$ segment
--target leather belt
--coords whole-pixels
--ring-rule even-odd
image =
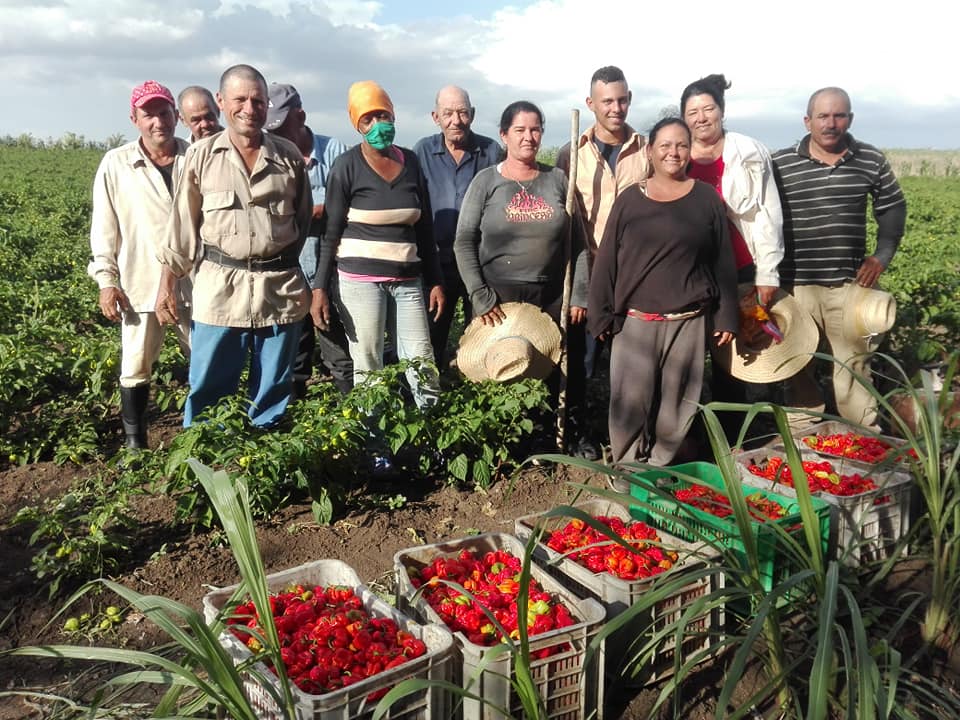
[[[244,269],[253,272],[275,271],[295,268],[299,267],[299,256],[285,252],[271,257],[252,257],[244,259],[233,257],[224,253],[220,249],[204,243],[203,248],[203,260],[229,268]]]

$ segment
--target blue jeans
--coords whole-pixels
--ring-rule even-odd
[[[190,390],[184,408],[184,426],[189,427],[199,413],[238,390],[240,378],[248,353],[252,353],[248,387],[248,396],[251,402],[249,415],[254,425],[265,428],[276,425],[283,416],[292,394],[292,369],[300,334],[302,322],[256,328],[235,328],[215,326],[194,322],[192,330],[192,348],[189,373]]]
[[[459,274],[455,261],[451,259],[448,263],[441,259],[441,268],[444,281],[443,286],[446,298],[446,303],[444,311],[440,318],[435,320],[431,314],[428,318],[434,355],[438,368],[448,368],[449,362],[447,348],[451,325],[456,314],[457,301],[462,297],[464,308],[464,316],[468,323],[473,315],[469,295]],[[429,300],[430,288],[424,288],[425,300]]]
[[[434,363],[426,310],[419,279],[387,282],[367,282],[340,276],[341,318],[348,341],[354,369],[354,383],[362,382],[364,374],[383,368],[384,335],[390,318],[390,334],[394,340],[399,359],[423,360],[427,381],[421,384],[413,371],[407,372],[407,378],[416,403],[420,408],[436,403],[439,391],[437,371]]]
[[[316,274],[318,258],[318,250],[321,238],[314,236],[307,237],[299,257],[299,263],[307,281],[308,287],[312,287],[314,278]]]

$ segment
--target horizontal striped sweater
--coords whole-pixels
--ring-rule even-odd
[[[327,288],[334,264],[341,271],[355,275],[398,278],[422,277],[426,288],[442,283],[432,229],[432,215],[424,178],[415,154],[406,148],[396,148],[403,153],[404,168],[396,179],[389,183],[374,171],[362,155],[361,146],[357,145],[338,157],[331,169],[327,182],[325,212],[327,216],[326,231],[322,240],[314,288]]]
[[[854,278],[866,254],[866,215],[868,198],[872,198],[873,212],[878,224],[876,256],[885,267],[891,260],[903,235],[906,212],[905,199],[886,158],[877,148],[849,137],[849,151],[832,167],[810,156],[808,135],[795,146],[777,151],[772,158],[783,211],[785,254],[779,268],[782,285],[839,285]]]

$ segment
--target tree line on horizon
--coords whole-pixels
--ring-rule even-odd
[[[960,177],[960,149],[952,150],[917,149],[883,149],[897,177],[915,176],[926,177]],[[105,152],[129,142],[123,133],[112,134],[104,140],[91,140],[80,134],[68,132],[59,138],[38,138],[29,133],[22,133],[18,136],[6,135],[0,136],[0,147],[14,147],[41,150],[85,150]],[[559,146],[542,147],[539,157],[540,161],[550,165],[554,165],[559,150]]]

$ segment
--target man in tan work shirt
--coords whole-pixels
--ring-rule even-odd
[[[594,114],[596,122],[580,136],[577,146],[578,171],[576,181],[576,198],[587,228],[588,244],[592,258],[600,245],[610,211],[618,194],[628,187],[646,179],[648,175],[648,164],[645,137],[634,130],[626,121],[632,96],[622,70],[614,66],[606,66],[597,70],[591,77],[590,94],[586,99],[587,108]],[[584,369],[587,377],[593,377],[597,356],[604,346],[587,333],[585,340]],[[590,429],[583,427],[576,453],[589,459],[596,459],[599,455],[590,437]],[[570,143],[559,150],[557,166],[568,173],[570,165]],[[586,418],[574,416],[574,424],[589,425]]]
[[[166,323],[177,319],[172,287],[176,277],[188,275],[196,266],[194,285],[193,346],[190,367],[190,391],[185,405],[184,426],[190,426],[202,411],[237,391],[247,355],[252,354],[249,376],[250,419],[255,426],[269,428],[281,421],[291,396],[293,363],[303,319],[309,310],[310,295],[298,261],[314,208],[301,152],[290,142],[263,132],[267,111],[268,93],[266,81],[257,70],[247,65],[236,65],[224,72],[216,99],[226,121],[226,131],[193,143],[187,153],[183,179],[165,241],[159,245],[158,258],[166,268],[157,301],[157,316]]]
[[[131,120],[140,132],[136,140],[106,153],[99,166],[94,183],[90,240],[92,257],[87,271],[99,283],[99,307],[107,319],[121,324],[121,353],[120,378],[121,412],[127,447],[134,449],[147,447],[145,413],[148,401],[152,369],[162,349],[164,331],[153,310],[161,275],[161,266],[155,258],[155,247],[165,231],[183,167],[187,143],[175,137],[176,115],[172,93],[156,81],[148,81],[133,89],[131,97]],[[185,352],[189,352],[189,278],[185,277],[172,291],[170,299],[178,309],[177,336]]]

